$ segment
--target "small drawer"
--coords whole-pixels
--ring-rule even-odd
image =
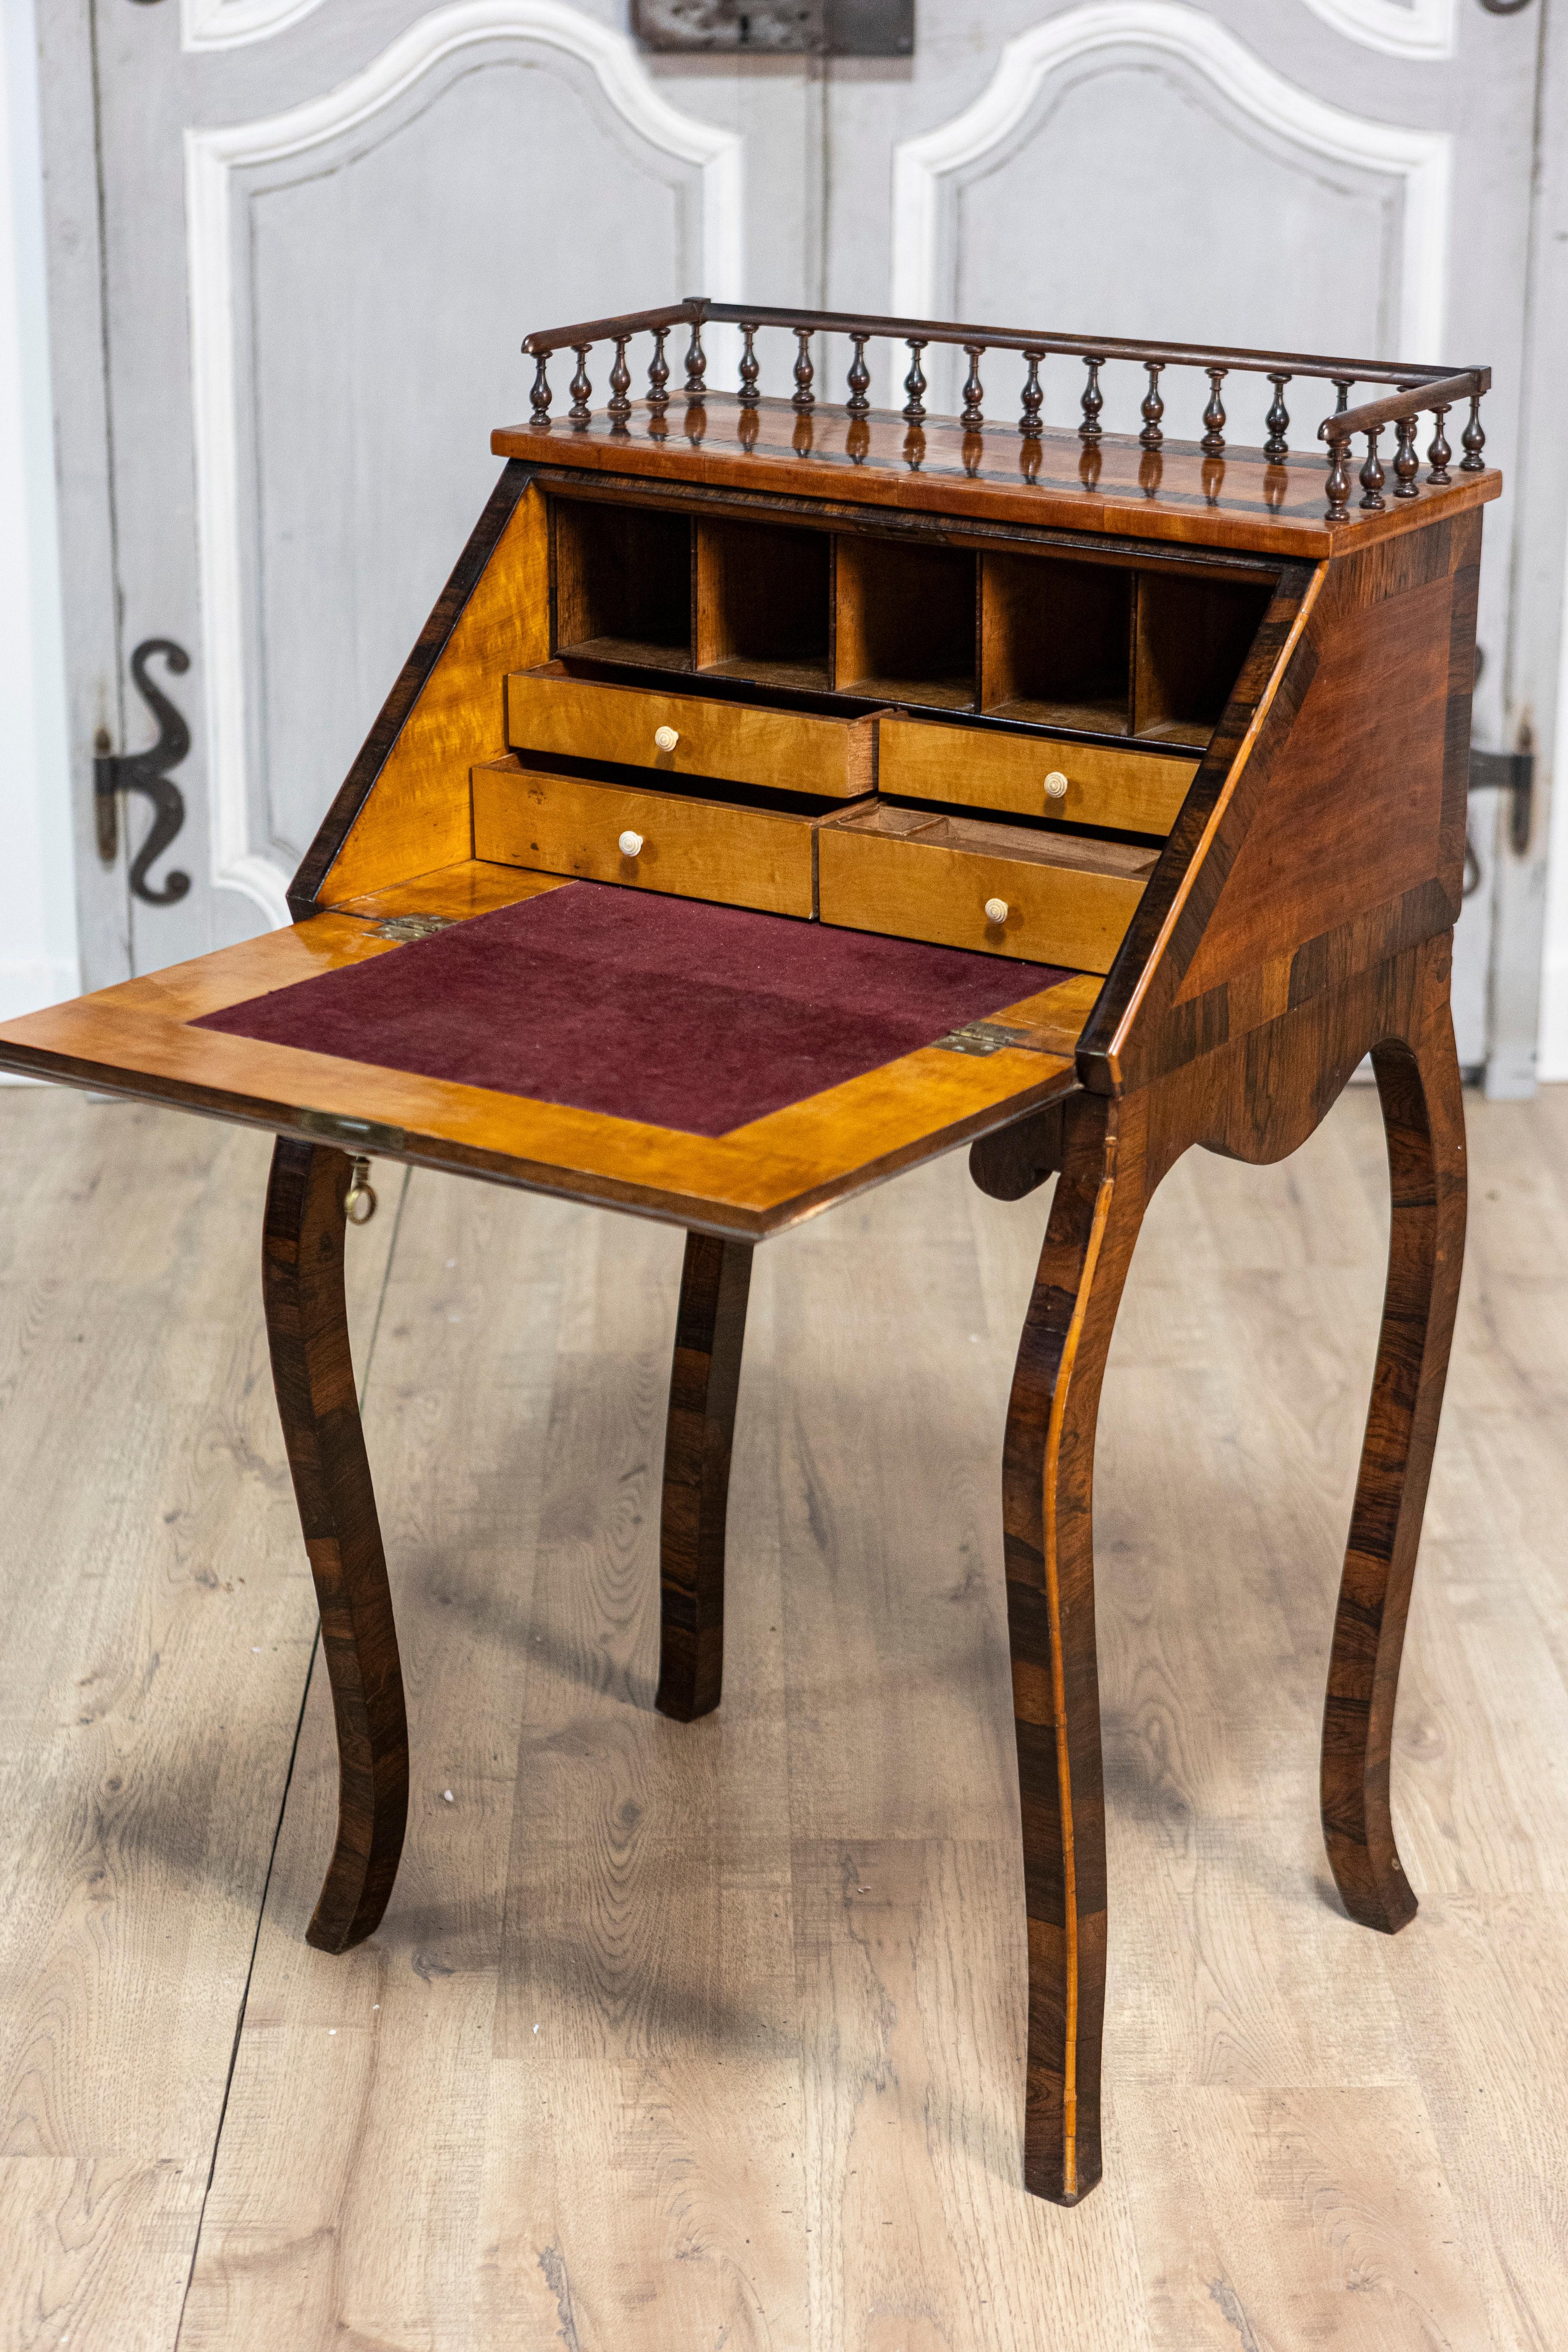
[[[556,758],[569,757],[634,766],[676,776],[710,778],[826,798],[858,798],[870,792],[874,782],[876,717],[838,718],[583,679],[552,665],[507,678],[507,740],[513,749]]]
[[[477,859],[805,918],[815,913],[815,817],[726,804],[689,795],[548,774],[503,760],[472,769],[474,853]]]
[[[1129,749],[1062,741],[883,715],[879,719],[879,784],[882,793],[1163,835],[1170,831],[1198,763]]]
[[[1105,973],[1157,862],[1157,852],[1124,845],[1026,833],[1020,828],[963,818],[935,816],[880,804],[826,821],[818,837],[818,906],[823,922]]]

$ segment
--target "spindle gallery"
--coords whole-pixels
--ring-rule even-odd
[[[1289,417],[1283,393],[1294,377],[1334,384],[1335,409],[1316,426],[1315,440],[1327,445],[1327,520],[1338,523],[1350,515],[1352,445],[1357,436],[1365,437],[1362,506],[1377,509],[1384,478],[1376,452],[1379,432],[1395,425],[1403,466],[1395,496],[1418,496],[1419,460],[1414,456],[1421,415],[1434,416],[1426,480],[1435,488],[1449,483],[1443,417],[1459,402],[1468,403],[1461,471],[1485,470],[1480,402],[1490,383],[1489,369],[1391,365],[1384,362],[1105,339],[1091,343],[1060,335],[818,311],[740,307],[693,298],[679,305],[529,335],[523,348],[536,362],[531,412],[535,425],[550,424],[552,406],[545,363],[557,350],[570,349],[577,358],[569,422],[590,423],[584,362],[595,342],[613,343],[616,356],[607,415],[623,422],[631,416],[624,355],[630,338],[646,333],[654,340],[647,404],[651,413],[666,406],[664,341],[677,325],[692,328],[686,389],[689,401],[708,399],[700,332],[704,323],[738,325],[743,338],[738,398],[756,407],[761,369],[755,340],[763,328],[782,329],[795,339],[794,407],[815,406],[812,339],[821,334],[847,338],[853,347],[843,413],[853,419],[871,415],[865,347],[875,338],[905,344],[910,355],[901,417],[910,426],[925,422],[923,352],[930,345],[958,345],[969,362],[961,422],[967,435],[986,431],[979,363],[990,350],[1018,353],[1025,362],[1017,433],[1026,440],[1039,437],[1045,396],[1040,368],[1054,357],[1082,369],[1078,438],[1087,446],[1101,439],[1102,367],[1125,361],[1146,376],[1139,445],[1151,452],[1165,447],[1161,376],[1168,367],[1192,368],[1206,375],[1210,387],[1201,448],[1211,458],[1226,454],[1222,385],[1231,373],[1260,376],[1274,392],[1264,416],[1263,456],[1275,463],[1288,459]],[[1394,384],[1394,393],[1349,407],[1349,394],[1357,384]],[[1019,467],[1026,479],[1039,480],[1026,457]],[[919,467],[925,453],[905,451],[905,462]]]
[[[392,1599],[350,1365],[343,1273],[346,1202],[363,1212],[366,1160],[405,1161],[660,1220],[686,1233],[662,1478],[658,1709],[687,1724],[721,1703],[729,1473],[753,1250],[771,1236],[959,1146],[982,1192],[1016,1201],[1057,1177],[1002,1438],[1001,1496],[1027,1929],[1028,2012],[1023,2179],[1037,2195],[1073,2205],[1098,2181],[1108,1901],[1090,1504],[1100,1384],[1142,1217],[1162,1178],[1193,1147],[1268,1162],[1302,1144],[1370,1054],[1390,1145],[1392,1240],[1388,1288],[1330,1663],[1321,1753],[1321,1818],[1332,1877],[1353,1920],[1391,1935],[1415,1911],[1389,1814],[1394,1698],[1463,1256],[1465,1140],[1449,1000],[1452,928],[1460,905],[1481,508],[1500,492],[1479,419],[1489,371],[693,301],[531,333],[531,418],[493,434],[500,477],[292,885],[290,928],[0,1028],[4,1066],[248,1124],[277,1136],[262,1222],[265,1306],[278,1401],[320,1608],[341,1750],[339,1822],[309,1940],[342,1953],[377,1928],[404,1843],[410,1759]],[[1203,404],[1199,442],[1166,432],[1173,400],[1188,383]],[[704,337],[734,370],[734,390],[712,387]],[[933,416],[927,401],[951,376],[963,413]],[[1107,396],[1138,414],[1135,432],[1107,429]],[[1293,448],[1288,392],[1312,428]],[[1455,471],[1444,420],[1463,410]],[[844,354],[845,398],[823,395]]]

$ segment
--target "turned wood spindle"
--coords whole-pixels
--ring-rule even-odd
[[[1364,494],[1360,502],[1361,508],[1375,510],[1384,509],[1385,501],[1382,494],[1385,475],[1378,456],[1378,442],[1381,428],[1373,426],[1367,432],[1368,454],[1359,475]]]
[[[796,389],[793,395],[793,405],[798,410],[808,410],[816,404],[813,388],[814,369],[809,350],[812,329],[797,327],[793,330],[797,339],[798,352],[793,373]]]
[[[1042,431],[1040,414],[1044,396],[1039,376],[1039,367],[1044,352],[1037,349],[1026,350],[1027,371],[1022,397],[1023,408],[1018,425],[1019,433],[1029,439],[1038,439]]]
[[[572,347],[578,362],[569,388],[573,396],[572,405],[568,413],[570,420],[576,425],[585,424],[591,420],[590,397],[592,387],[586,370],[586,356],[591,345],[584,343]]]
[[[632,404],[628,395],[632,377],[625,357],[628,338],[622,336],[615,339],[615,357],[609,375],[610,398],[607,404],[607,414],[618,424],[623,424],[631,414]]]
[[[1342,522],[1347,520],[1350,496],[1352,485],[1351,468],[1352,445],[1349,436],[1332,437],[1329,444],[1330,467],[1326,486],[1328,499],[1327,520],[1331,523]]]
[[[550,417],[552,394],[546,373],[546,364],[550,354],[542,352],[536,355],[536,371],[531,391],[531,417],[534,424],[548,424]]]
[[[1163,441],[1161,423],[1164,411],[1164,404],[1159,390],[1159,379],[1165,362],[1145,362],[1149,382],[1149,389],[1141,405],[1141,411],[1144,423],[1139,436],[1142,446],[1147,449],[1160,448]]]
[[[984,423],[983,410],[984,390],[979,372],[979,362],[987,347],[970,343],[963,347],[970,362],[969,371],[963,388],[963,405],[961,419],[967,434],[979,432]]]
[[[740,383],[739,401],[742,408],[754,408],[759,402],[758,383],[760,362],[755,352],[754,341],[758,321],[742,321],[743,348],[739,368]]]
[[[1396,449],[1393,468],[1396,478],[1394,496],[1401,499],[1413,499],[1418,495],[1419,457],[1415,446],[1417,415],[1412,414],[1396,421]]]
[[[865,358],[865,348],[868,339],[866,333],[852,334],[853,354],[847,376],[849,397],[847,403],[847,415],[860,419],[868,414],[870,405],[868,393],[871,378]]]
[[[1212,457],[1221,455],[1225,448],[1224,430],[1226,420],[1221,388],[1228,370],[1222,368],[1208,368],[1207,373],[1211,387],[1210,397],[1202,418],[1205,430],[1200,445],[1204,452]]]
[[[700,338],[700,322],[694,320],[689,342],[685,357],[686,374],[684,389],[688,400],[700,400],[706,394],[705,373],[706,359]]]
[[[1347,409],[1349,403],[1349,395],[1353,384],[1354,379],[1336,378],[1331,379],[1336,387],[1337,394],[1334,415],[1343,414]]]
[[[1452,452],[1444,432],[1444,419],[1448,412],[1447,404],[1439,404],[1435,411],[1435,430],[1427,453],[1430,484],[1447,485],[1452,479],[1447,467]]]
[[[1470,398],[1469,416],[1461,435],[1461,442],[1466,453],[1460,464],[1460,470],[1471,472],[1484,470],[1485,435],[1479,420],[1480,394],[1473,394]]]
[[[923,339],[908,339],[908,346],[911,354],[911,363],[904,382],[907,397],[901,415],[909,425],[917,425],[923,422],[927,414],[923,400],[927,381],[922,368],[921,353],[925,346]]]
[[[1288,373],[1271,373],[1267,378],[1274,387],[1274,397],[1265,419],[1268,436],[1264,446],[1264,454],[1268,459],[1278,462],[1288,455],[1289,447],[1287,435],[1289,420],[1283,398],[1283,388],[1291,379]]]
[[[1099,382],[1099,370],[1104,362],[1103,355],[1083,354],[1083,362],[1087,371],[1087,381],[1080,403],[1082,420],[1079,428],[1079,437],[1087,442],[1098,441],[1101,435],[1100,415],[1104,403],[1104,396]]]
[[[654,329],[655,351],[649,364],[647,406],[658,415],[668,406],[669,394],[668,390],[669,369],[665,354],[668,330],[664,328]]]

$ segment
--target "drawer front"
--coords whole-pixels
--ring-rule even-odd
[[[818,913],[825,923],[1103,973],[1108,971],[1146,882],[924,842],[917,835],[897,838],[828,825],[819,835]],[[1005,920],[993,920],[986,913],[988,900],[1005,903]]]
[[[887,717],[879,719],[879,790],[888,794],[1163,835],[1170,832],[1198,761],[1165,758],[1135,750],[1057,741]],[[1047,777],[1066,779],[1066,793],[1047,791]]]
[[[503,761],[472,770],[474,853],[477,859],[801,917],[814,914],[814,823],[808,818],[740,808],[658,792],[544,774]],[[625,835],[639,836],[641,846],[634,855],[620,845]]]
[[[714,778],[821,797],[855,798],[870,792],[874,782],[875,718],[838,719],[580,679],[554,667],[510,675],[507,680],[507,741],[515,749],[558,758],[572,757],[647,768],[657,773]]]

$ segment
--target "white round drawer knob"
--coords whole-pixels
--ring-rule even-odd
[[[1007,901],[994,897],[985,902],[984,913],[988,922],[999,925],[1005,923],[1009,911]]]
[[[1058,770],[1048,772],[1045,780],[1045,791],[1047,795],[1054,799],[1065,797],[1068,790],[1068,778]]]
[[[635,831],[627,829],[619,835],[618,846],[622,854],[628,858],[637,858],[644,846],[644,837]]]
[[[654,739],[656,746],[659,751],[668,753],[674,751],[679,740],[679,730],[668,725],[662,725],[656,730]]]

